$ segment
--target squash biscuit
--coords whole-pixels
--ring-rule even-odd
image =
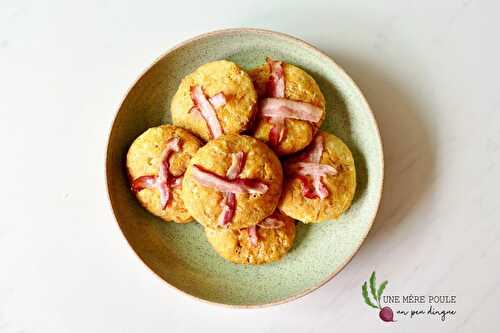
[[[297,152],[306,147],[312,140],[317,130],[325,118],[325,99],[319,87],[313,78],[303,70],[293,65],[268,59],[268,63],[254,69],[249,72],[261,100],[254,135],[258,139],[268,143],[279,156],[283,156]],[[285,117],[272,119],[274,118],[262,115],[263,105],[268,106],[275,105],[276,116],[284,112],[278,109],[282,106],[289,110],[295,108],[297,103],[304,108],[307,114],[290,114]],[[274,109],[267,107],[270,112]]]
[[[255,106],[257,95],[249,75],[235,64],[226,60],[220,60],[203,65],[183,79],[171,103],[171,111],[173,124],[189,130],[205,141],[215,138],[224,134],[239,134],[250,127],[255,114]]]
[[[279,209],[287,215],[304,223],[316,223],[336,219],[350,207],[356,188],[356,172],[352,154],[348,147],[336,136],[323,132],[319,132],[312,144],[303,152],[283,163],[287,177],[280,202]]]
[[[142,206],[155,215],[166,221],[173,221],[179,223],[186,223],[191,220],[191,216],[186,209],[180,195],[183,175],[188,163],[191,158],[201,146],[200,140],[186,130],[170,125],[162,125],[147,130],[134,141],[128,150],[126,162],[132,189]]]
[[[279,212],[275,212],[274,214],[255,226],[237,230],[218,228],[205,228],[206,235],[209,242],[218,254],[230,262],[241,264],[264,264],[279,260],[286,255],[293,245],[295,237],[295,224],[292,219]]]
[[[229,134],[210,141],[193,156],[186,171],[183,182],[182,196],[188,210],[197,221],[206,227],[227,227],[233,229],[239,229],[251,226],[256,224],[271,214],[276,208],[282,189],[282,170],[280,162],[272,150],[263,143],[252,137],[233,134]]]

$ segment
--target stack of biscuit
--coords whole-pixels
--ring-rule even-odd
[[[224,60],[206,63],[184,78],[171,102],[172,125],[164,125],[148,129],[133,142],[127,154],[127,166],[132,190],[143,207],[164,220],[183,224],[195,220],[204,226],[207,239],[219,255],[232,262],[242,264],[264,264],[279,260],[292,248],[295,237],[295,220],[305,223],[316,223],[336,219],[350,207],[356,186],[355,166],[350,150],[340,139],[319,129],[325,117],[325,99],[315,80],[303,70],[293,65],[268,58],[263,65],[247,72],[234,63]]]

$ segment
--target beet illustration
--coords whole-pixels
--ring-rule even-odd
[[[392,309],[389,307],[385,306],[380,310],[379,315],[380,319],[384,321],[385,322],[394,322],[394,315]]]
[[[395,322],[394,317],[394,313],[392,309],[388,306],[382,307],[381,302],[381,297],[389,281],[385,281],[377,288],[375,272],[373,272],[370,277],[369,282],[369,288],[374,301],[372,301],[369,295],[368,288],[368,284],[366,280],[362,286],[362,295],[364,300],[367,305],[373,308],[380,310],[379,315],[380,319],[385,322]]]

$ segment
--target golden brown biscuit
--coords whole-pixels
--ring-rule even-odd
[[[292,219],[279,212],[275,212],[271,217],[283,223],[270,227],[260,223],[256,226],[250,227],[256,229],[252,231],[248,228],[237,230],[218,228],[205,228],[206,235],[209,242],[219,255],[228,260],[234,263],[245,264],[264,264],[279,260],[291,249],[295,238],[295,224]]]
[[[132,143],[127,154],[127,167],[132,186],[141,205],[155,215],[166,221],[173,221],[179,223],[186,223],[192,220],[181,198],[181,186],[174,187],[172,182],[176,180],[181,185],[179,176],[183,175],[189,161],[201,145],[200,140],[186,130],[170,125],[163,125],[146,130]],[[167,159],[168,171],[167,180],[171,186],[167,186],[171,195],[165,208],[161,201],[160,186],[157,186],[164,153],[168,144],[178,142],[179,151],[171,150]]]
[[[197,152],[190,162],[184,177],[182,196],[188,210],[195,219],[205,226],[214,228],[220,225],[220,218],[227,203],[228,194],[225,190],[203,183],[198,176],[209,174],[224,180],[223,183],[230,186],[238,185],[234,193],[234,215],[226,222],[231,229],[238,229],[254,225],[268,216],[275,210],[281,193],[282,185],[282,171],[281,164],[274,152],[263,143],[252,137],[233,134],[228,134],[209,142]],[[244,160],[241,165],[241,169],[231,181],[228,180],[228,173],[233,163],[233,157],[238,154],[244,155]],[[252,189],[242,193],[237,191],[246,188]]]
[[[296,101],[309,103],[322,109],[323,113],[320,121],[315,125],[303,120],[289,119],[286,120],[286,126],[287,132],[280,144],[272,147],[279,156],[291,154],[299,151],[306,147],[312,140],[318,127],[320,126],[325,116],[325,99],[319,87],[313,78],[303,70],[291,64],[284,63],[283,67],[285,82],[285,98]],[[267,97],[267,91],[266,87],[270,77],[270,66],[265,64],[248,72],[253,81],[258,94],[260,98]],[[266,119],[259,119],[255,128],[254,136],[259,139],[265,142],[269,142],[269,137],[272,126]]]
[[[317,196],[315,192],[311,176],[302,174],[302,179],[311,186],[310,191],[306,191],[298,171],[292,171],[290,175],[291,162],[301,161],[301,157],[294,160],[285,162],[284,167],[288,172],[279,206],[280,210],[289,216],[305,223],[316,223],[336,219],[350,207],[356,188],[356,174],[354,162],[352,154],[349,149],[340,139],[333,135],[325,132],[318,132],[318,139],[314,140],[309,149],[321,138],[323,142],[323,150],[320,158],[321,168],[325,169],[333,167],[336,174],[327,173],[321,177],[321,183],[318,183],[318,187],[325,186],[328,193],[326,198],[322,199]],[[305,194],[309,196],[314,198],[306,198]]]
[[[171,111],[173,124],[187,129],[206,141],[210,140],[213,136],[207,122],[199,112],[192,112],[194,105],[192,94],[192,88],[197,86],[201,88],[204,95],[208,99],[217,95],[222,92],[225,98],[225,104],[218,106],[213,103],[216,115],[222,130],[223,134],[235,134],[240,133],[249,127],[255,113],[255,105],[257,97],[253,84],[248,74],[234,63],[224,60],[204,64],[183,79],[171,103]]]

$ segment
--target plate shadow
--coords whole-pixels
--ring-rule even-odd
[[[404,82],[400,82],[390,75],[390,71],[379,69],[358,57],[350,55],[335,54],[332,58],[352,77],[365,96],[373,111],[378,123],[384,148],[385,170],[382,200],[376,220],[366,240],[365,249],[370,246],[371,241],[379,234],[384,234],[383,238],[390,237],[400,224],[409,220],[404,218],[415,211],[432,188],[435,180],[437,146],[434,139],[435,133],[430,123],[426,122],[425,116],[425,101],[412,98],[408,92],[404,91]]]

